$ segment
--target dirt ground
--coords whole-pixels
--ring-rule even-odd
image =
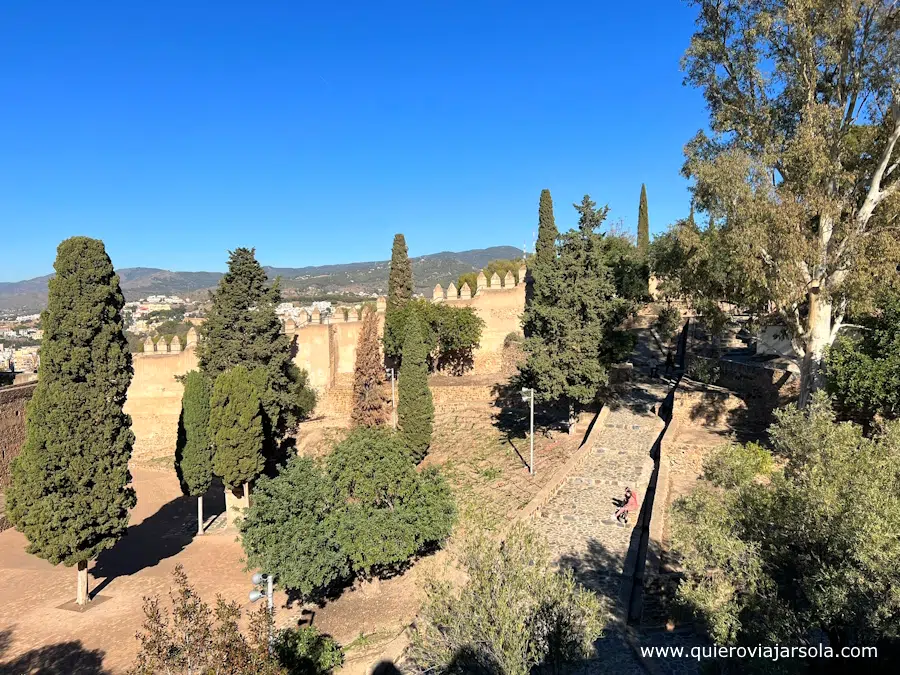
[[[245,571],[241,548],[234,531],[224,528],[224,516],[212,516],[206,535],[196,536],[196,501],[182,496],[168,460],[132,468],[138,498],[127,536],[91,565],[91,588],[96,600],[83,614],[60,607],[74,599],[76,573],[73,568],[54,566],[26,552],[26,539],[13,529],[0,533],[0,650],[0,675],[34,672],[51,675],[122,673],[130,666],[139,646],[135,636],[141,625],[143,596],[168,593],[173,569],[180,563],[202,596],[212,605],[217,593],[249,610],[250,572]],[[522,430],[505,428],[497,422],[498,410],[486,401],[473,401],[438,415],[428,463],[442,465],[457,497],[463,526],[473,518],[496,528],[532,498],[576,448],[581,436],[536,434],[535,453],[536,476],[528,474],[529,447]],[[357,584],[321,607],[288,606],[283,593],[276,598],[278,626],[311,623],[340,642],[348,652],[344,674],[364,673],[375,658],[393,645],[402,646],[402,632],[420,608],[423,579],[439,574],[447,557],[439,553],[416,562],[406,573],[391,579]],[[204,498],[208,513],[221,512],[225,503],[221,494]],[[318,432],[325,438],[341,435],[325,428]]]

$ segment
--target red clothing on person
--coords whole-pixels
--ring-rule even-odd
[[[632,511],[637,510],[638,506],[638,501],[637,497],[636,492],[632,491],[630,496],[627,501],[623,506],[623,509],[627,511]]]

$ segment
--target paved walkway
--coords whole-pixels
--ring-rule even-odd
[[[542,510],[534,523],[546,537],[559,565],[573,569],[577,580],[605,598],[612,616],[604,638],[597,642],[598,660],[580,665],[578,672],[616,672],[622,675],[646,673],[624,636],[632,593],[635,566],[641,554],[641,540],[649,514],[644,507],[647,489],[653,475],[654,463],[651,452],[665,425],[657,414],[672,385],[664,380],[647,378],[646,360],[652,358],[663,359],[649,332],[641,329],[633,358],[635,365],[634,380],[623,387],[619,399],[611,404],[611,411],[586,457]],[[638,492],[642,510],[640,517],[632,515],[627,526],[619,526],[612,516],[627,486]]]

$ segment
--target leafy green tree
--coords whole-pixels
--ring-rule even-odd
[[[401,344],[405,334],[400,312],[412,298],[413,292],[413,285],[412,268],[404,235],[396,234],[393,242],[386,302],[384,333],[385,354],[392,359],[398,357],[392,345]]]
[[[341,547],[338,535],[341,514],[336,486],[312,458],[294,456],[274,479],[263,476],[256,485],[252,504],[240,524],[241,540],[249,566],[273,572],[279,585],[297,592],[304,598],[313,599],[334,582],[348,578],[351,570],[347,554]]]
[[[576,208],[580,213],[579,228],[561,236],[558,254],[547,268],[536,259],[534,278],[536,286],[541,288],[523,314],[526,360],[521,370],[522,383],[535,389],[542,402],[565,404],[569,409],[569,429],[574,431],[575,406],[594,402],[608,381],[608,366],[626,356],[633,345],[633,338],[617,328],[633,309],[632,303],[618,296],[604,250],[603,234],[598,231],[607,213],[606,207],[597,209],[587,194]]]
[[[434,410],[431,392],[428,383],[427,350],[418,316],[414,315],[406,323],[406,336],[403,349],[403,357],[399,380],[398,422],[401,433],[411,456],[417,464],[424,458],[430,445],[433,431]]]
[[[571,570],[559,572],[553,564],[546,543],[525,525],[517,525],[502,544],[482,530],[467,541],[459,562],[466,575],[466,583],[460,587],[443,580],[430,580],[426,588],[427,597],[414,632],[410,654],[414,673],[502,673],[508,675],[529,675],[542,667],[555,672],[567,663],[582,660],[592,654],[594,641],[600,636],[606,614],[599,598],[576,583]]]
[[[257,485],[254,500],[241,526],[243,544],[249,565],[272,571],[280,584],[311,600],[319,597],[327,588],[350,581],[354,575],[390,574],[403,567],[413,556],[447,538],[455,519],[455,509],[449,488],[435,469],[417,471],[400,436],[385,428],[358,427],[329,454],[323,467],[311,458],[292,457],[283,471],[274,478],[262,477]]]
[[[198,371],[190,371],[183,379],[184,388],[175,457],[175,467],[184,493],[198,498],[198,534],[203,534],[203,496],[211,485],[213,474],[213,454],[209,434],[210,408],[210,390],[207,378]]]
[[[852,417],[869,425],[877,416],[887,419],[897,419],[900,415],[900,293],[895,289],[884,292],[877,302],[876,313],[859,319],[860,330],[855,335],[846,331],[838,338],[829,351],[827,358],[828,391],[834,395],[841,409]]]
[[[211,394],[209,420],[209,436],[214,451],[213,466],[215,474],[221,477],[226,487],[232,489],[245,484],[245,495],[249,493],[249,483],[254,480],[262,473],[264,466],[263,448],[264,444],[263,420],[260,398],[246,368],[239,366],[221,373],[216,380]]]
[[[640,196],[637,232],[637,245],[638,249],[643,256],[648,253],[650,243],[648,206],[646,188],[645,184],[642,184]]]
[[[417,471],[401,438],[390,430],[361,428],[352,432],[327,458],[327,469],[344,506],[340,519],[337,535],[355,573],[366,576],[397,569],[426,547],[443,541],[449,534],[456,517],[454,502],[448,486],[434,467]]]
[[[610,268],[617,296],[636,302],[642,302],[648,298],[649,269],[646,255],[641,252],[628,237],[612,232],[606,234],[603,238],[603,247],[606,264]]]
[[[849,312],[858,314],[871,302],[874,289],[896,282],[900,247],[895,224],[900,187],[897,144],[900,137],[900,101],[897,96],[900,44],[896,8],[892,3],[812,0],[801,6],[787,0],[723,4],[718,0],[693,0],[698,10],[697,29],[683,60],[687,82],[701,89],[709,106],[711,135],[700,132],[687,144],[684,174],[693,179],[696,203],[739,255],[733,259],[764,291],[764,300],[773,304],[801,355],[801,403],[824,384],[823,357]]]
[[[205,603],[190,583],[181,565],[173,571],[175,588],[170,590],[171,614],[161,605],[159,597],[145,597],[143,607],[145,619],[137,636],[141,646],[129,675],[191,675],[221,673],[232,675],[290,675],[294,672],[281,667],[276,653],[270,653],[268,639],[273,621],[265,606],[251,615],[249,629],[245,636],[240,629],[241,612],[238,603],[228,603],[219,595],[215,611]]]
[[[224,372],[237,366],[244,366],[249,372],[260,368],[265,372],[256,375],[256,382],[262,387],[259,392],[266,419],[266,454],[271,457],[286,434],[311,412],[315,402],[314,392],[307,386],[307,374],[296,367],[292,360],[290,339],[284,333],[275,309],[281,298],[278,283],[268,286],[265,272],[256,260],[253,249],[239,248],[230,253],[228,269],[212,296],[212,304],[202,328],[197,353],[201,370],[212,382]]]
[[[484,322],[471,307],[457,307],[443,303],[435,303],[422,299],[413,299],[395,312],[393,321],[396,331],[390,335],[385,334],[384,343],[386,354],[402,363],[402,354],[405,338],[405,333],[396,332],[405,329],[410,317],[415,315],[419,322],[426,349],[428,370],[447,369],[459,375],[471,366],[475,349],[479,346]]]
[[[377,426],[385,424],[389,416],[388,404],[384,391],[385,372],[378,332],[378,317],[374,312],[368,311],[364,313],[360,334],[357,343],[354,374],[352,419],[355,424],[365,426]]]
[[[48,303],[41,319],[44,332],[38,383],[27,411],[25,444],[12,466],[11,484],[7,493],[7,514],[14,525],[29,541],[28,551],[55,564],[78,566],[77,604],[89,603],[87,565],[102,551],[113,546],[127,531],[130,510],[136,502],[128,466],[134,440],[130,417],[122,411],[133,372],[121,317],[124,301],[118,277],[101,241],[84,237],[73,237],[60,243],[54,267],[56,274],[49,282]]]
[[[848,645],[870,645],[899,636],[900,602],[896,592],[900,578],[900,540],[895,536],[900,526],[900,482],[896,468],[900,459],[900,423],[892,422],[873,438],[866,438],[857,424],[836,423],[828,399],[819,392],[804,410],[791,406],[776,413],[776,422],[770,430],[772,451],[754,445],[730,447],[712,456],[705,464],[707,482],[673,506],[673,540],[686,575],[678,594],[705,621],[716,644],[804,644],[816,630],[824,631],[835,650]]]

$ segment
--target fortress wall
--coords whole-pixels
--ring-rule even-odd
[[[11,465],[14,458],[18,455],[25,440],[25,417],[26,405],[31,398],[36,387],[36,382],[0,388],[0,493],[9,484]]]
[[[132,428],[135,435],[133,458],[140,460],[173,455],[177,436],[178,419],[180,414],[183,385],[174,378],[199,367],[193,345],[183,352],[138,353],[133,355],[134,376],[130,387],[124,409],[132,418]]]
[[[503,372],[502,352],[505,338],[510,332],[521,332],[520,318],[525,306],[525,284],[521,283],[515,286],[500,288],[485,288],[480,290],[477,295],[469,299],[451,298],[444,300],[448,304],[461,307],[468,306],[473,308],[478,316],[483,319],[485,323],[479,347],[474,354],[473,374],[490,374]]]
[[[329,324],[306,324],[291,334],[295,351],[294,362],[298,367],[307,371],[310,385],[320,391],[329,387],[331,383],[332,368],[331,364],[330,349]]]

